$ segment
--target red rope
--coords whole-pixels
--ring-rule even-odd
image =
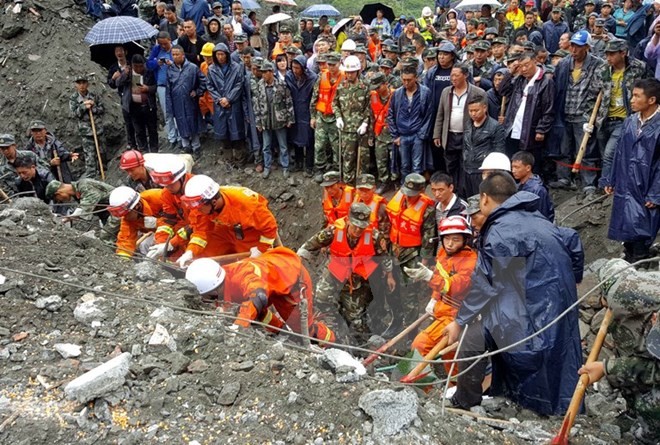
[[[555,160],[554,162],[558,165],[569,168],[574,169],[590,171],[599,171],[602,169],[595,167],[591,167],[585,166],[581,164],[570,164]]]

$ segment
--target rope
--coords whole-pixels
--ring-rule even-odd
[[[609,195],[603,195],[575,209],[566,215],[559,221],[558,225],[561,225],[568,218],[579,211],[592,205],[601,202],[605,200]]]

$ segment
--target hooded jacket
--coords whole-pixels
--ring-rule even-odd
[[[215,134],[219,139],[235,141],[244,140],[246,136],[245,115],[245,70],[243,66],[235,62],[231,61],[229,49],[223,42],[216,45],[213,51],[214,63],[209,69],[208,76],[208,87],[215,103],[214,110],[214,128]],[[222,65],[218,64],[217,53],[223,51],[226,55],[226,63]],[[219,105],[219,101],[224,98],[229,101],[229,106],[226,108]]]
[[[166,97],[166,112],[168,116],[173,116],[180,136],[184,138],[189,138],[196,134],[200,134],[203,127],[202,117],[199,109],[198,100],[207,89],[207,79],[201,72],[198,66],[186,60],[180,68],[173,64],[168,67],[167,72]],[[191,97],[191,92],[195,92],[195,97]]]
[[[313,131],[310,126],[311,115],[310,112],[310,104],[314,85],[318,76],[313,72],[307,68],[307,61],[304,55],[297,55],[292,63],[298,64],[303,70],[303,76],[299,81],[291,71],[287,71],[285,81],[291,93],[294,110],[295,122],[292,133],[292,140],[293,144],[301,147],[308,146],[313,138]]]

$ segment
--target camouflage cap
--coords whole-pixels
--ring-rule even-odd
[[[47,128],[45,122],[44,122],[41,120],[33,120],[30,122],[29,129],[32,130],[40,130],[45,129]]]
[[[370,89],[374,90],[378,88],[383,84],[387,83],[387,79],[385,75],[381,72],[377,72],[371,77],[370,84]]]
[[[464,50],[467,53],[474,53],[474,46],[472,43],[471,45],[467,45]]]
[[[54,181],[50,181],[46,187],[45,194],[45,198],[49,201],[53,199],[55,194],[59,189],[62,185],[62,182],[61,182],[57,180],[52,180]]]
[[[217,1],[212,4],[212,9],[221,8],[223,7],[222,3]]]
[[[261,71],[274,71],[274,66],[271,62],[267,61],[263,61],[260,66],[259,69]]]
[[[288,46],[285,51],[287,54],[291,54],[298,55],[302,54],[302,51],[298,48],[292,45],[290,46]]]
[[[416,53],[416,50],[414,46],[412,45],[406,45],[401,49],[401,53],[409,52],[412,53]]]
[[[489,21],[489,19],[484,17],[480,17],[478,20],[478,23],[483,23],[487,24]]]
[[[350,206],[349,213],[349,223],[359,228],[367,228],[370,224],[371,209],[366,204],[362,203],[354,203]]]
[[[485,34],[486,36],[491,34],[497,36],[499,35],[499,33],[497,29],[493,27],[488,27],[487,29],[486,27]]]
[[[590,5],[595,5],[595,0],[586,0],[585,3],[585,5],[592,4]]]
[[[356,188],[374,188],[376,184],[376,180],[374,176],[370,174],[361,174],[357,179],[356,184]]]
[[[426,186],[426,179],[422,175],[415,173],[411,173],[405,177],[404,183],[400,190],[404,195],[409,196],[416,196],[425,190]]]
[[[435,59],[437,56],[437,52],[435,48],[427,48],[423,51],[422,56],[425,59]]]
[[[507,8],[506,6],[502,6],[496,10],[496,14],[502,13],[505,14],[507,13]]]
[[[660,322],[656,322],[649,332],[646,338],[646,344],[648,352],[652,355],[657,359],[660,359]]]
[[[608,7],[612,8],[613,6],[611,2],[607,1],[605,2],[603,2],[601,6],[601,10],[604,7]]]
[[[508,43],[507,39],[504,37],[497,37],[492,41],[492,45],[500,44],[507,45]]]
[[[296,35],[292,38],[292,42],[295,43],[302,43],[304,41],[301,35]]]
[[[605,19],[601,18],[596,18],[595,22],[595,26],[602,27],[606,26],[605,25]]]
[[[387,58],[384,58],[380,60],[379,65],[381,67],[386,67],[392,69],[393,69],[395,65],[393,61]]]
[[[571,53],[569,51],[561,49],[558,50],[550,55],[552,57],[558,57],[562,58],[567,56]]]
[[[553,65],[544,65],[543,68],[545,73],[550,74],[554,74],[556,69],[557,68]]]
[[[285,33],[292,33],[292,32],[291,28],[287,25],[284,25],[280,27],[279,32],[280,34]]]
[[[476,194],[471,196],[467,199],[467,203],[468,205],[466,209],[466,213],[470,216],[474,215],[480,211],[480,194]]]
[[[15,137],[11,134],[0,134],[0,147],[8,147],[12,145],[16,144]]]
[[[480,40],[473,44],[475,50],[488,51],[491,47],[490,43],[486,40]]]
[[[402,66],[405,67],[413,67],[417,68],[419,66],[420,60],[415,57],[405,57],[402,61]]]
[[[371,27],[368,32],[369,36],[370,35],[378,34],[378,29],[375,27]]]
[[[362,45],[358,45],[354,51],[352,52],[354,53],[368,54],[368,51],[366,47]]]
[[[613,52],[624,51],[628,49],[628,45],[626,40],[620,39],[612,39],[607,42],[604,52]]]
[[[260,66],[264,61],[263,57],[256,57],[252,59],[252,66],[257,67],[255,68],[260,68]]]
[[[323,174],[323,180],[320,185],[324,187],[330,186],[340,182],[340,173],[336,171],[330,171]]]
[[[317,63],[327,63],[327,53],[318,53],[316,59]]]
[[[476,40],[478,37],[476,33],[470,32],[472,33],[468,33],[465,38],[467,40]]]
[[[243,43],[247,42],[248,38],[248,37],[246,34],[242,33],[240,34],[235,34],[234,37],[234,42],[237,43]]]
[[[384,53],[385,52],[392,52],[397,54],[399,53],[399,49],[397,45],[395,44],[391,44],[389,45],[383,45],[382,49]]]
[[[75,77],[74,78],[74,82],[88,82],[89,80],[88,75],[84,74],[80,74]]]
[[[506,62],[507,64],[518,60],[520,59],[521,53],[512,53],[506,57]]]
[[[339,64],[341,60],[341,55],[335,52],[331,52],[333,53],[328,53],[326,57],[328,65],[329,64]]]
[[[560,7],[553,7],[552,10],[553,13],[560,13],[562,12],[562,8]]]

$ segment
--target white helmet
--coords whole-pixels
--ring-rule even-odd
[[[427,6],[422,9],[422,17],[430,17],[433,15],[432,11],[430,7]]]
[[[509,158],[505,154],[497,152],[494,152],[487,155],[482,164],[479,170],[502,170],[506,171],[511,172],[511,163]]]
[[[350,39],[346,39],[343,43],[341,47],[341,51],[355,51],[356,49],[356,44],[354,40]]]
[[[185,175],[186,171],[186,166],[183,160],[177,156],[168,156],[156,163],[149,165],[149,172],[151,177],[155,183],[161,186],[165,186],[170,185]]]
[[[183,203],[190,207],[196,207],[200,205],[205,201],[213,199],[217,194],[219,190],[219,184],[207,175],[194,175],[186,184],[184,194],[181,199]]]
[[[109,197],[109,205],[107,209],[113,216],[119,217],[123,217],[135,207],[140,200],[140,196],[138,192],[131,188],[126,186],[119,186],[112,191]]]
[[[344,72],[351,72],[360,71],[362,67],[361,64],[360,60],[355,56],[349,56],[345,58],[342,68]]]
[[[202,258],[194,261],[187,267],[185,278],[196,286],[197,289],[200,294],[206,294],[218,288],[224,281],[226,274],[225,270],[215,261],[209,258]]]

